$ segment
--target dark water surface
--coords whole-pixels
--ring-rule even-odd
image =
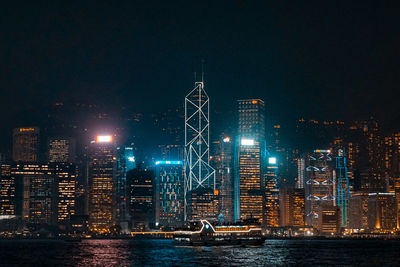
[[[267,240],[263,247],[175,247],[171,240],[85,240],[81,242],[72,242],[41,240],[0,240],[0,266],[110,266],[140,266],[144,265],[171,266],[187,266],[210,265],[235,266],[293,265],[342,265],[400,266],[400,241],[352,240]]]

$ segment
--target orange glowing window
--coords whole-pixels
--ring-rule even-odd
[[[257,104],[257,100],[252,100],[252,104]]]

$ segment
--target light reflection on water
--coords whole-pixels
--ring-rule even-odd
[[[162,265],[174,266],[221,265],[236,266],[293,265],[398,265],[400,261],[400,241],[345,240],[267,240],[262,247],[176,247],[171,240],[85,240],[81,242],[72,242],[41,240],[0,240],[0,266],[21,265],[50,266],[132,266],[151,265],[158,266]]]

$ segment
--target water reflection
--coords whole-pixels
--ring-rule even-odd
[[[126,240],[84,240],[81,242],[76,244],[76,246],[72,249],[76,252],[71,255],[73,255],[74,265],[79,266],[130,266],[131,264],[129,258],[130,253],[128,243]]]
[[[194,266],[203,265],[244,266],[293,265],[366,265],[397,265],[400,261],[400,241],[368,240],[267,240],[262,247],[176,247],[171,240],[84,240],[80,242],[69,242],[53,240],[0,240],[0,266],[138,266]]]

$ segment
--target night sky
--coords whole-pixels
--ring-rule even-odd
[[[328,5],[326,1],[311,2],[297,1],[197,1],[128,1],[123,3],[112,1],[81,1],[61,4],[57,1],[45,4],[28,1],[3,5],[0,11],[0,104],[2,131],[11,129],[16,123],[16,115],[28,109],[39,109],[56,101],[98,103],[110,107],[129,106],[136,111],[151,112],[182,105],[185,94],[193,87],[194,71],[201,72],[201,60],[204,59],[206,89],[211,97],[212,109],[224,112],[234,109],[236,98],[263,98],[266,102],[268,112],[272,119],[287,121],[301,117],[323,119],[358,119],[374,115],[390,128],[399,129],[400,112],[397,94],[400,83],[400,9],[377,1],[353,4],[349,1],[335,1]]]

